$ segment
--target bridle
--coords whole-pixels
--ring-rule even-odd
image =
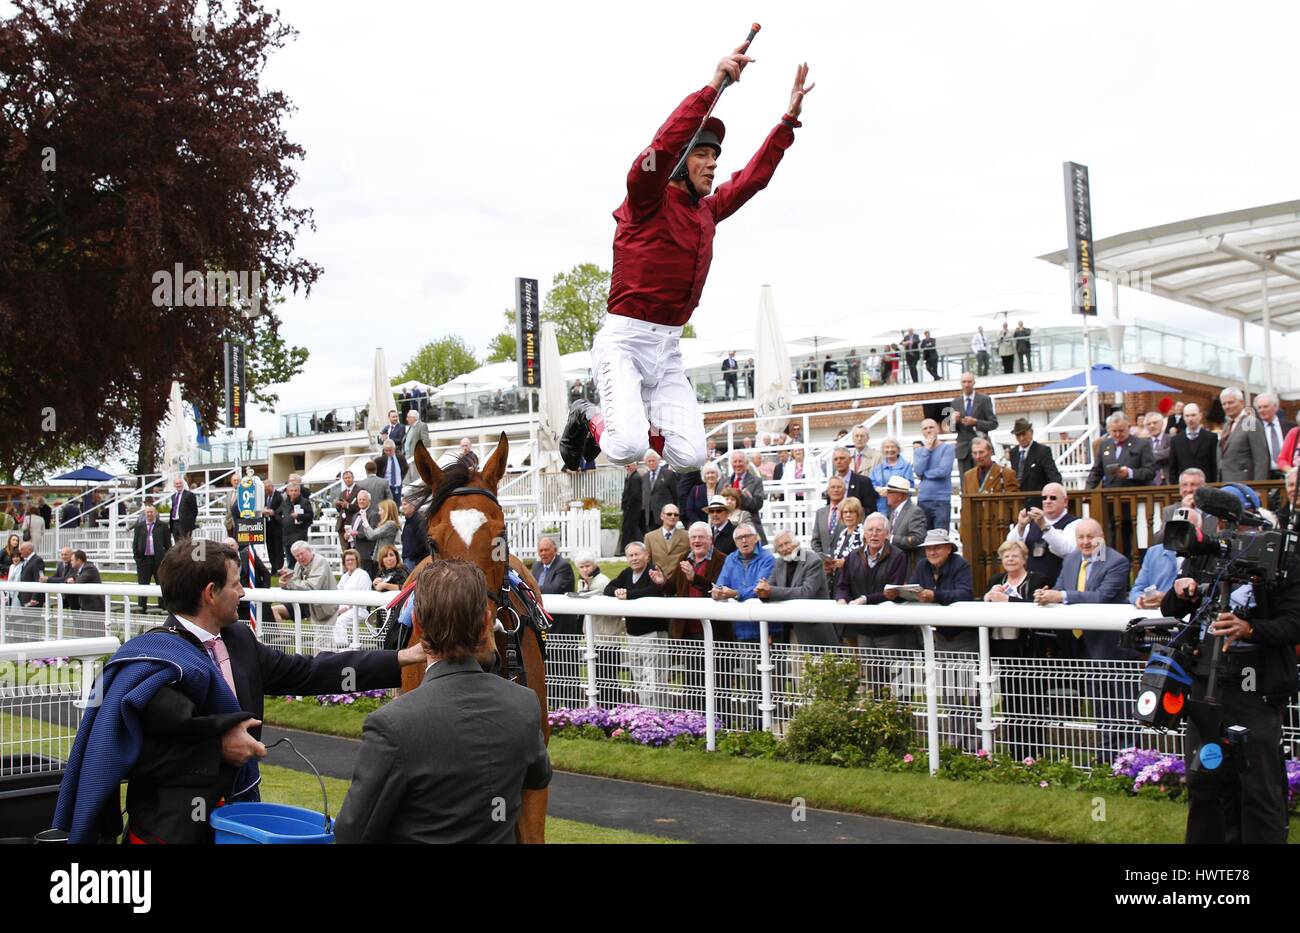
[[[516,636],[523,623],[518,612],[511,603],[508,575],[510,569],[508,536],[502,535],[502,543],[504,547],[503,568],[500,587],[496,593],[489,593],[489,597],[496,605],[495,617],[507,636]],[[500,504],[494,492],[483,487],[462,486],[454,489],[447,494],[447,498],[459,496],[480,496],[489,499],[500,511]],[[436,543],[431,535],[426,533],[426,539],[432,559],[440,559]],[[508,628],[502,618],[503,611],[513,617],[514,627]]]

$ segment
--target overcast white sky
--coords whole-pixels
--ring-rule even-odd
[[[511,302],[514,276],[550,277],[583,261],[610,265],[613,221],[627,167],[680,99],[708,81],[718,58],[744,39],[750,16],[764,24],[743,81],[726,92],[716,111],[729,127],[719,174],[737,171],[784,111],[796,62],[808,60],[817,87],[805,103],[804,124],[769,188],[718,229],[712,270],[695,321],[703,337],[751,325],[761,283],[771,283],[783,320],[812,322],[869,312],[874,334],[913,309],[948,310],[957,317],[971,301],[1006,295],[1009,307],[1065,308],[1064,273],[1033,257],[1065,245],[1061,163],[1072,159],[1090,166],[1096,236],[1294,197],[1299,131],[1289,111],[1300,12],[1289,4],[1213,3],[964,4],[682,3],[443,4],[282,0],[279,8],[301,37],[272,60],[265,79],[297,104],[288,134],[307,149],[294,202],[315,208],[318,233],[300,238],[298,251],[326,269],[309,300],[291,298],[284,310],[286,337],[312,351],[306,374],[281,389],[282,410],[365,399],[374,346],[384,346],[393,375],[418,345],[447,333],[461,334],[481,355]],[[1236,338],[1236,324],[1125,291],[1123,310]],[[259,433],[276,427],[270,416],[252,413]]]

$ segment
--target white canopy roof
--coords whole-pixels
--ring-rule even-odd
[[[1285,334],[1300,328],[1300,201],[1290,201],[1203,217],[1133,231],[1093,242],[1098,276],[1248,323],[1265,324]],[[1060,266],[1066,263],[1065,249],[1037,257]]]

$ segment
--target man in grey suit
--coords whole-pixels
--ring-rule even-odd
[[[397,698],[367,718],[351,784],[335,825],[337,843],[513,843],[524,791],[548,787],[552,771],[540,725],[542,712],[534,691],[482,670],[478,658],[491,656],[493,616],[482,571],[465,561],[439,561],[422,572],[414,593],[414,612],[421,625],[423,645],[431,661],[421,687]]]
[[[356,486],[370,493],[372,505],[377,507],[380,502],[392,498],[391,490],[387,481],[377,474],[376,461],[368,460],[364,463],[365,477],[356,481]]]
[[[991,397],[975,391],[975,377],[972,372],[961,373],[962,394],[951,401],[951,420],[953,429],[956,433],[955,451],[961,475],[974,468],[974,462],[970,449],[971,442],[978,436],[987,437],[990,432],[997,429],[998,422]]]
[[[909,574],[914,567],[927,531],[927,523],[925,514],[911,497],[911,485],[902,475],[891,476],[887,484],[876,489],[886,497],[887,507],[886,517],[889,521],[892,531],[890,543],[907,555]]]
[[[843,477],[833,476],[827,481],[827,492],[828,504],[817,511],[814,518],[814,529],[809,546],[823,559],[830,554],[837,533],[839,529],[838,508],[846,496],[847,487]]]
[[[1271,466],[1268,443],[1259,418],[1246,406],[1243,392],[1238,387],[1228,387],[1221,392],[1220,399],[1227,420],[1219,437],[1220,473],[1219,479],[1223,482],[1245,482],[1268,479]]]
[[[759,580],[755,587],[755,593],[762,601],[775,602],[793,599],[829,599],[829,588],[821,556],[810,549],[801,548],[794,534],[787,529],[777,533],[772,545],[777,559],[770,579]],[[839,642],[831,623],[805,623],[792,623],[792,633],[799,645],[837,646]]]
[[[418,412],[414,408],[407,411],[406,417],[407,425],[405,434],[402,442],[405,462],[408,466],[406,477],[407,481],[413,481],[415,477],[415,451],[417,443],[423,443],[427,449],[431,446],[427,425],[419,416]]]
[[[342,533],[348,548],[355,549],[358,553],[361,567],[373,579],[377,574],[377,565],[374,559],[375,539],[368,536],[362,530],[363,524],[374,530],[380,525],[380,516],[377,506],[373,505],[370,493],[364,489],[358,489],[356,496],[357,509],[343,529]]]
[[[1156,477],[1156,465],[1150,439],[1131,436],[1128,419],[1122,412],[1115,412],[1106,419],[1108,436],[1103,438],[1084,488],[1138,486],[1151,484]]]
[[[317,555],[307,541],[296,541],[291,546],[291,555],[295,562],[281,569],[279,581],[283,590],[330,591],[337,589],[329,561],[323,555]],[[300,612],[300,617],[318,623],[332,622],[338,611],[338,606],[312,603],[304,606],[306,611]],[[278,621],[290,621],[294,618],[292,608],[278,604],[273,606],[273,613]]]

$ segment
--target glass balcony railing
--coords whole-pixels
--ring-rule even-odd
[[[800,395],[892,384],[923,382],[956,381],[964,370],[986,375],[1025,371],[1022,358],[999,356],[995,331],[989,334],[990,349],[986,371],[982,371],[977,355],[969,351],[969,337],[939,342],[933,372],[923,359],[917,361],[915,379],[904,353],[886,354],[883,347],[862,346],[852,353],[846,350],[792,359],[792,390]],[[1092,363],[1113,365],[1150,362],[1235,382],[1241,381],[1241,350],[1209,339],[1143,325],[1126,325],[1121,362],[1117,359],[1101,320],[1090,332]],[[1037,331],[1031,339],[1029,371],[1083,370],[1085,361],[1081,330]],[[700,403],[719,402],[729,398],[748,399],[753,397],[753,371],[742,366],[732,387],[719,367],[699,368],[687,372]],[[1280,387],[1291,386],[1291,364],[1275,355],[1273,362],[1273,383]],[[1251,365],[1249,380],[1257,385],[1264,382],[1264,357],[1249,353]]]

